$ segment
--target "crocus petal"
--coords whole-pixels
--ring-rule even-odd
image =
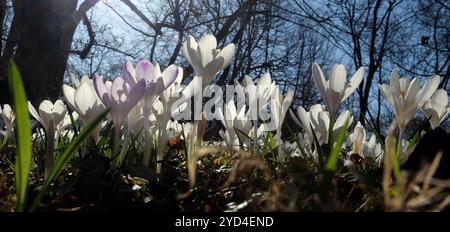
[[[193,45],[191,41],[190,41],[192,37],[193,36],[189,36],[187,40],[183,44],[182,50],[186,60],[192,65],[192,62],[190,58],[189,48],[187,47],[191,47],[189,46]]]
[[[352,123],[347,121],[349,120],[351,115],[349,111],[347,110],[346,110],[341,113],[340,114],[336,120],[336,122],[334,124],[334,129],[337,129],[344,126],[346,122],[350,123]]]
[[[66,100],[68,104],[72,109],[76,110],[74,97],[75,93],[75,89],[69,86],[64,84],[63,87],[63,93]]]
[[[328,100],[328,96],[327,92],[328,86],[323,73],[320,67],[317,63],[313,63],[312,68],[312,73],[314,80],[315,83],[319,90],[319,91],[327,104]]]
[[[135,70],[132,65],[129,61],[128,62],[127,60],[122,69],[122,73],[124,80],[132,85],[135,85],[137,81],[136,78],[136,74]]]
[[[126,94],[123,92],[125,91],[124,86],[124,81],[122,78],[118,77],[113,80],[111,88],[111,100],[116,103],[118,103],[123,102],[120,100],[126,100],[122,98],[122,95]]]
[[[141,60],[136,66],[136,80],[139,81],[140,79],[144,79],[148,82],[151,82],[155,80],[156,79],[154,66],[153,65],[150,61],[146,60]]]
[[[396,69],[393,69],[392,73],[391,71],[390,82],[391,90],[393,95],[400,95],[400,90],[401,92],[400,86],[399,77],[398,73]]]
[[[329,117],[327,113],[327,112],[322,111],[324,112],[319,112],[318,117],[318,128],[316,129],[319,129],[320,137],[321,142],[326,142],[328,137],[329,123]]]
[[[344,95],[341,101],[343,101],[349,97],[356,89],[359,86],[363,79],[365,71],[363,67],[360,67],[352,77],[348,84],[347,85],[344,92]]]
[[[400,91],[403,91],[399,93],[401,93],[402,96],[402,94],[406,94],[406,92],[408,88],[410,85],[411,81],[409,79],[405,78],[400,78],[399,81]]]
[[[126,116],[131,109],[141,100],[145,92],[145,87],[146,85],[145,80],[139,80],[136,85],[132,87],[133,88],[129,92],[123,107],[123,112],[125,115]]]
[[[340,93],[344,90],[346,79],[346,71],[344,65],[340,64],[337,64],[333,66],[331,76],[329,80],[329,88],[335,95],[339,96]]]
[[[405,101],[405,104],[409,104],[415,101],[415,100],[420,89],[420,84],[418,79],[416,78],[414,78],[410,83],[408,87],[404,101]]]
[[[189,57],[188,62],[190,59],[190,62],[189,62],[192,66],[197,74],[197,75],[201,75],[202,74],[198,72],[200,72],[202,68],[201,63],[201,56],[200,58],[198,53],[197,55],[198,47],[198,45],[195,40],[192,36],[189,36],[186,42],[186,46],[185,57]]]
[[[53,102],[52,104],[49,100],[45,100],[40,103],[38,111],[39,111],[39,115],[43,123],[44,128],[48,128],[49,127],[52,120],[53,114],[52,116],[53,106]]]
[[[235,54],[236,47],[235,46],[233,43],[231,43],[221,50],[217,56],[223,58],[223,64],[221,68],[222,69],[223,69],[228,65],[232,58]]]
[[[437,89],[439,85],[440,81],[440,76],[438,75],[434,75],[429,79],[428,79],[420,94],[418,98],[418,105],[419,107],[423,105],[433,94]]]
[[[76,107],[80,113],[80,115],[84,116],[87,115],[89,110],[90,110],[96,105],[97,101],[95,94],[91,88],[88,83],[83,83],[77,90],[74,97]]]
[[[245,87],[250,85],[254,85],[253,79],[249,76],[247,75],[245,75],[243,81]]]
[[[64,104],[63,101],[59,100],[57,100],[53,106],[52,112],[52,116],[55,124],[57,125],[58,124],[63,120],[67,113],[67,109]]]
[[[110,91],[110,87],[108,90],[108,88],[103,81],[103,78],[100,76],[96,75],[94,78],[94,87],[97,93],[97,94],[101,100],[107,107],[111,107],[111,102]],[[108,85],[110,85],[109,83]]]
[[[203,75],[204,81],[203,80],[204,86],[205,86],[211,83],[211,82],[213,78],[220,70],[224,63],[224,58],[222,57],[217,57],[217,58],[208,63],[204,69]]]
[[[175,65],[172,64],[165,69],[161,75],[164,83],[164,89],[165,89],[171,85],[178,77],[179,68]]]
[[[386,84],[381,84],[383,85],[379,85],[379,88],[382,94],[388,101],[392,108],[393,106],[394,108],[394,104],[393,100],[390,86]]]
[[[443,110],[447,107],[448,103],[448,96],[446,91],[442,89],[440,89],[436,91],[431,100],[433,107],[437,108],[439,110]]]
[[[207,34],[201,38],[198,44],[201,60],[201,67],[205,68],[208,64],[210,62],[214,60],[214,53],[217,47],[217,43],[216,39],[213,35]]]
[[[309,137],[309,138],[313,138],[313,132],[311,129],[311,122],[310,113],[306,112],[306,110],[302,107],[301,106],[297,108],[297,114],[299,117],[301,123],[304,129],[307,133]]]
[[[35,108],[31,103],[30,101],[27,101],[28,107],[30,113],[40,124],[44,126],[44,123],[38,113]]]
[[[80,85],[87,82],[90,82],[91,80],[87,75],[83,75],[81,78],[80,83]]]

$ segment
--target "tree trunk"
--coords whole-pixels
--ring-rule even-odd
[[[44,99],[54,100],[60,96],[63,78],[70,49],[72,40],[77,24],[73,17],[77,6],[77,0],[18,0],[13,2],[14,12],[14,20],[18,20],[15,28],[17,35],[15,43],[16,50],[12,57],[18,67],[23,79],[28,99],[36,106]],[[8,93],[7,96],[1,96],[1,102],[10,102],[10,97]]]

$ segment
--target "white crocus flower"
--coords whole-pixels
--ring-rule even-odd
[[[252,124],[250,119],[249,118],[249,114],[245,114],[245,106],[243,109],[239,110],[236,118],[233,122],[234,129],[235,128],[237,138],[241,141],[243,146],[248,148],[250,147],[252,142],[249,138],[253,138]],[[259,131],[257,134],[257,139],[259,138],[263,131]]]
[[[247,104],[250,106],[249,111],[253,118],[252,119],[258,118],[261,111],[266,107],[270,100],[271,96],[275,96],[275,91],[277,91],[277,87],[274,80],[273,82],[269,73],[263,73],[259,79],[254,82],[250,76],[246,75],[243,80],[246,94],[248,92]]]
[[[445,119],[448,115],[450,111],[450,106],[448,103],[448,96],[446,91],[442,89],[438,89],[435,93],[431,99],[426,101],[424,105],[422,106],[421,110],[427,118],[428,118],[432,128],[434,129],[438,127]]]
[[[192,80],[182,93],[185,98],[189,98],[198,94],[202,91],[204,87],[210,84],[216,74],[225,68],[230,62],[235,53],[235,46],[233,43],[229,44],[222,49],[218,49],[216,39],[212,34],[207,34],[200,39],[198,44],[192,36],[189,36],[183,47],[183,52],[186,59],[193,68],[195,73],[193,80]]]
[[[51,101],[47,100],[43,100],[39,106],[39,114],[36,110],[31,103],[31,102],[28,101],[28,108],[31,114],[44,128],[47,131],[51,128],[55,129],[58,124],[63,120],[67,113],[67,110],[62,100],[58,100],[53,104]]]
[[[194,69],[196,76],[203,77],[203,85],[208,85],[212,80],[214,76],[228,65],[235,53],[235,45],[232,43],[226,46],[221,50],[217,48],[217,42],[215,37],[211,34],[207,34],[200,39],[198,44],[192,36],[189,36],[187,40],[183,46],[183,52],[186,59],[191,65]]]
[[[45,160],[45,177],[47,178],[54,163],[54,154],[53,154],[55,146],[55,132],[57,125],[63,121],[67,114],[67,110],[64,104],[61,100],[57,100],[54,104],[48,100],[43,100],[39,106],[39,114],[30,102],[28,100],[28,107],[31,114],[44,128],[46,132],[47,145],[46,149]]]
[[[2,109],[0,106],[0,114],[5,125],[5,132],[3,140],[3,144],[7,144],[6,143],[10,136],[13,130],[14,126],[15,115],[10,105],[8,104],[4,104]]]
[[[234,122],[237,116],[237,111],[235,106],[234,101],[230,101],[224,104],[225,114],[226,115],[223,114],[222,109],[218,108],[219,112],[218,112],[220,120],[222,124],[225,128],[225,132],[219,132],[221,136],[230,147],[234,147],[236,146],[237,136],[234,127]]]
[[[235,149],[239,149],[239,140],[238,138],[239,132],[236,132],[235,127],[238,128],[246,130],[246,129],[241,119],[244,119],[245,105],[238,110],[237,110],[234,102],[235,101],[231,100],[224,104],[225,115],[219,107],[218,112],[220,120],[222,124],[225,128],[225,132],[219,132],[221,136],[225,141],[227,145]],[[250,133],[251,125],[245,133]],[[239,120],[241,122],[236,122]]]
[[[312,124],[314,129],[319,131],[319,135],[318,139],[320,144],[330,144],[330,141],[328,141],[329,127],[330,123],[330,119],[329,112],[325,111],[322,111],[318,113],[318,117],[317,119],[313,117],[311,119]],[[353,117],[348,110],[344,110],[346,111],[341,112],[337,118],[335,123],[333,125],[333,134],[335,135],[339,135],[339,134],[346,123],[349,125],[353,122]],[[334,143],[338,136],[334,136],[333,139],[332,143]]]
[[[92,80],[85,80],[75,89],[67,85],[63,85],[63,90],[64,96],[68,104],[72,109],[76,111],[80,118],[84,126],[85,126],[94,121],[100,114],[106,110],[106,107],[105,107],[96,93]],[[95,130],[90,134],[96,143],[99,137],[100,125],[98,125]]]
[[[258,127],[258,120],[265,118],[264,113],[268,113],[266,109],[269,103],[271,96],[274,96],[277,88],[274,80],[273,82],[269,73],[264,73],[257,81],[257,85],[249,76],[244,76],[244,81],[245,93],[247,93],[246,103],[248,104],[249,108],[248,113],[250,118],[253,123],[253,129],[251,133],[253,136],[254,154],[258,154],[258,148],[256,147],[258,143],[258,139],[261,128],[264,132],[266,125],[263,125],[263,127]],[[269,117],[269,115],[266,116]]]
[[[276,132],[275,139],[279,145],[280,143],[281,145],[281,133],[282,125],[284,121],[286,114],[293,100],[294,95],[294,91],[290,89],[289,89],[287,93],[284,97],[278,93],[278,88],[276,88],[273,94],[273,99],[271,102],[271,111],[272,115],[271,124],[273,123],[274,128]]]
[[[320,132],[314,128],[316,124],[312,124],[312,120],[316,121],[317,122],[318,120],[319,112],[325,111],[323,106],[319,104],[314,104],[316,105],[311,106],[310,110],[308,113],[303,107],[299,106],[297,109],[297,117],[290,109],[290,114],[294,121],[295,122],[305,130],[306,134],[305,139],[306,145],[311,145],[313,142],[313,129],[316,136],[318,139],[320,136]]]
[[[143,114],[144,118],[148,118],[151,113],[156,101],[163,92],[179,77],[179,72],[183,70],[172,64],[173,65],[168,66],[162,73],[158,64],[153,65],[149,60],[142,60],[136,65],[135,69],[128,61],[123,68],[123,75],[125,80],[130,86],[134,86],[138,81],[143,80],[145,81],[145,92],[142,101]],[[152,135],[147,134],[150,130],[151,125],[150,125],[148,120],[144,120],[144,131],[143,135],[145,140],[145,151],[143,159],[143,163],[147,166],[149,162],[151,154],[151,139]]]
[[[377,142],[375,134],[372,134],[368,141],[366,138],[366,133],[365,129],[359,121],[353,131],[348,137],[347,142],[348,145],[351,146],[351,154],[357,154],[362,157],[372,157],[375,161],[378,166],[381,162],[383,154],[383,151],[380,143]],[[353,164],[350,159],[345,161],[349,164]]]
[[[421,91],[419,81],[416,77],[411,81],[405,78],[400,78],[396,70],[394,69],[391,74],[390,80],[390,84],[379,85],[380,90],[393,109],[399,124],[399,128],[403,131],[409,121],[415,114],[420,107],[431,97],[438,87],[441,78],[437,75],[434,75],[426,81],[424,86]]]
[[[367,156],[374,157],[378,164],[382,164],[381,163],[383,157],[383,153],[384,153],[380,143],[377,142],[375,134],[372,134],[370,138],[366,143],[364,147],[365,150],[364,155]]]
[[[312,74],[314,78],[315,83],[319,90],[322,96],[326,103],[328,111],[330,112],[332,118],[334,118],[334,115],[338,109],[340,104],[350,96],[354,92],[361,82],[363,78],[364,74],[364,68],[360,67],[353,76],[350,81],[346,85],[346,71],[344,65],[340,64],[336,64],[331,68],[331,73],[329,80],[326,80],[325,76],[322,71],[320,67],[317,63],[313,63],[312,68]]]
[[[354,153],[362,155],[364,150],[364,145],[366,137],[365,129],[364,128],[360,122],[358,122],[353,131],[348,137],[348,139],[352,147],[352,153]]]

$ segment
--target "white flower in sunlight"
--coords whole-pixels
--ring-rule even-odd
[[[287,112],[293,100],[294,95],[294,91],[290,89],[288,90],[287,95],[283,97],[279,92],[278,88],[276,88],[273,94],[273,99],[271,102],[271,113],[272,115],[271,122],[274,125],[276,132],[275,138],[277,142],[281,142],[281,131],[284,120]]]
[[[235,53],[235,46],[233,43],[229,44],[222,49],[218,49],[216,39],[212,34],[207,34],[200,39],[198,44],[192,36],[189,36],[185,43],[183,45],[183,52],[186,59],[193,68],[195,73],[193,79],[183,91],[183,95],[185,98],[189,98],[198,94],[203,90],[203,88],[211,83],[215,75],[225,68],[230,62]]]
[[[158,99],[163,92],[180,76],[179,73],[183,71],[174,64],[168,66],[162,73],[158,64],[153,65],[149,60],[140,60],[134,69],[128,61],[123,68],[123,75],[126,83],[133,87],[140,81],[145,81],[145,88],[144,95],[141,102],[142,102],[143,117],[148,118],[152,112]],[[144,120],[143,126],[144,128],[145,152],[143,162],[147,166],[150,158],[150,144],[152,143],[151,139],[152,135],[148,134],[150,130],[151,125],[148,120]],[[165,130],[166,125],[160,127]],[[165,133],[160,130],[159,133]],[[164,122],[159,123],[164,125]]]
[[[348,139],[352,147],[352,153],[361,154],[363,154],[363,148],[365,140],[366,135],[365,130],[361,123],[359,122],[358,122],[353,131],[348,137]]]
[[[67,110],[62,100],[56,100],[54,104],[50,100],[45,100],[40,103],[39,108],[39,114],[30,102],[28,100],[28,108],[31,114],[42,126],[45,130],[46,134],[46,142],[45,165],[45,178],[47,178],[54,164],[54,154],[55,144],[61,131],[65,126],[64,124],[68,125],[67,120],[63,120],[67,117]]]
[[[450,111],[450,106],[448,103],[448,96],[446,91],[442,89],[438,89],[434,94],[431,99],[427,100],[423,106],[422,106],[421,110],[427,118],[428,118],[432,128],[434,129],[438,127],[445,119],[448,115]]]
[[[12,110],[11,106],[8,104],[4,104],[2,109],[0,106],[0,114],[4,123],[5,131],[4,137],[3,140],[5,144],[6,142],[10,136],[14,128],[14,124],[15,116],[14,112]]]
[[[182,69],[173,64],[169,66],[162,72],[161,72],[159,64],[153,65],[150,61],[146,60],[142,60],[138,62],[135,68],[127,61],[123,68],[123,77],[126,83],[133,87],[141,80],[145,80],[145,91],[143,99],[144,115],[146,108],[150,109],[153,103],[161,93],[173,83],[179,76],[179,72],[182,72]]]
[[[376,161],[380,164],[381,164],[382,159],[384,152],[380,143],[378,142],[377,141],[375,134],[372,134],[370,138],[365,144],[364,149],[365,149],[364,154],[365,156],[369,156],[375,158]]]
[[[85,80],[75,89],[67,85],[63,85],[63,90],[64,96],[68,104],[72,109],[76,111],[80,118],[84,126],[95,120],[100,114],[106,110],[106,108],[101,101],[96,92],[92,81]],[[100,129],[100,125],[98,125],[91,135],[96,142],[98,139]]]
[[[330,123],[330,119],[329,112],[325,111],[322,105],[316,104],[311,107],[309,113],[301,106],[297,108],[297,116],[291,111],[290,113],[293,120],[305,130],[306,134],[305,139],[306,145],[312,145],[314,136],[317,138],[320,144],[328,143],[328,136]],[[353,117],[348,110],[346,110],[340,113],[333,125],[333,140],[336,140],[339,134],[346,122],[350,125],[353,121]]]
[[[274,80],[273,82],[269,73],[263,73],[261,77],[254,82],[250,76],[246,75],[243,80],[245,89],[245,92],[249,93],[249,96],[247,98],[247,104],[250,106],[249,111],[252,115],[252,119],[255,119],[269,102],[272,95],[274,95],[278,88]]]
[[[126,118],[131,109],[139,102],[144,94],[145,86],[145,81],[138,81],[136,85],[132,86],[125,82],[123,78],[119,77],[114,79],[113,82],[108,81],[104,82],[102,76],[96,76],[94,80],[94,86],[97,93],[99,97],[105,106],[111,109],[110,114],[114,125],[119,131],[123,122]]]
[[[311,122],[313,125],[314,129],[319,131],[319,135],[318,139],[320,144],[330,144],[330,141],[328,141],[328,136],[330,123],[330,119],[329,112],[325,111],[322,111],[318,113],[318,117],[317,119],[313,117],[311,118]],[[341,112],[337,118],[333,125],[333,139],[332,143],[334,143],[345,124],[349,125],[351,124],[353,120],[353,116],[351,115],[350,111],[346,110],[342,112]]]
[[[335,64],[332,68],[330,77],[327,81],[320,67],[317,63],[313,63],[312,68],[312,74],[314,78],[315,83],[319,90],[327,106],[327,108],[333,118],[341,103],[345,100],[354,92],[361,82],[363,78],[364,74],[364,68],[360,67],[353,76],[350,81],[346,85],[346,71],[344,65],[340,64]]]
[[[39,113],[28,100],[28,108],[31,114],[44,128],[48,132],[49,129],[52,128],[55,130],[57,125],[66,117],[67,110],[62,100],[58,100],[53,104],[50,100],[45,100],[40,103],[39,108]]]
[[[231,147],[238,148],[239,143],[238,142],[237,134],[235,134],[240,132],[236,132],[234,127],[234,123],[238,115],[234,101],[230,101],[224,104],[225,116],[220,107],[218,108],[218,112],[220,120],[222,124],[225,127],[225,131],[219,131],[220,136],[224,139],[225,143]],[[242,113],[241,110],[240,113]]]
[[[316,124],[312,124],[312,119],[316,122],[318,121],[319,113],[320,112],[324,111],[324,107],[323,106],[319,104],[314,104],[316,105],[311,106],[310,111],[308,112],[301,106],[300,105],[297,109],[297,115],[295,115],[290,109],[290,114],[294,121],[295,122],[305,130],[306,134],[306,136],[304,136],[304,140],[306,143],[306,145],[311,145],[313,142],[313,130],[315,134],[318,139],[320,136],[320,132],[314,128]]]
[[[431,97],[438,87],[440,81],[440,77],[438,75],[434,75],[426,81],[424,87],[420,91],[420,85],[419,81],[416,77],[411,81],[405,78],[400,78],[396,70],[394,69],[391,74],[390,80],[390,84],[385,84],[379,85],[381,92],[388,101],[393,109],[401,129],[404,129],[409,121],[415,114],[420,107]]]
[[[383,151],[380,143],[377,142],[375,134],[372,134],[368,142],[366,139],[366,133],[365,129],[359,121],[353,131],[347,138],[347,145],[351,146],[351,150],[350,154],[357,154],[362,157],[371,157],[375,160],[377,164],[380,164],[383,155]],[[347,160],[347,162],[351,162],[351,160]]]
[[[177,67],[177,70],[175,80],[167,86],[163,92],[161,93],[159,98],[162,103],[164,107],[170,109],[170,108],[181,96],[182,90],[184,89],[182,85],[183,75],[183,70],[181,67]],[[155,64],[155,71],[157,76],[163,76],[160,70],[159,64]],[[165,71],[166,72],[167,68]]]
[[[211,82],[213,77],[219,72],[227,66],[230,62],[235,53],[235,46],[233,43],[229,44],[222,49],[217,49],[217,42],[215,37],[211,34],[207,34],[200,39],[198,44],[192,36],[189,36],[187,40],[183,46],[183,52],[186,59],[191,65],[195,71],[196,75],[203,78],[203,86],[207,85]]]

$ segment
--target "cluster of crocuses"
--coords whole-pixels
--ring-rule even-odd
[[[143,59],[134,66],[128,62],[123,66],[122,75],[109,81],[97,75],[92,79],[84,76],[80,80],[72,76],[70,85],[63,85],[64,100],[52,102],[45,100],[39,105],[38,110],[29,102],[29,110],[32,116],[42,127],[33,137],[36,141],[42,137],[37,134],[46,134],[45,170],[46,176],[54,163],[55,142],[63,135],[70,139],[73,135],[72,120],[80,122],[81,128],[94,121],[103,112],[109,108],[109,113],[106,121],[111,122],[114,129],[111,157],[113,161],[113,167],[119,167],[125,159],[131,142],[138,142],[144,144],[141,148],[143,165],[149,166],[152,154],[156,151],[156,167],[152,167],[159,173],[164,155],[168,150],[167,144],[170,138],[182,134],[186,142],[190,181],[195,182],[195,167],[198,156],[198,150],[205,146],[203,139],[206,124],[203,112],[194,112],[194,121],[179,123],[174,116],[190,108],[188,100],[202,94],[217,74],[229,64],[235,53],[235,44],[230,44],[218,50],[216,38],[211,35],[205,35],[197,43],[193,37],[189,36],[183,47],[184,56],[194,70],[194,77],[187,86],[182,86],[183,68],[173,64],[162,71],[157,63],[153,64],[149,61]],[[368,137],[365,129],[359,121],[352,128],[353,116],[349,110],[340,110],[340,106],[358,87],[364,76],[364,68],[359,68],[348,82],[345,68],[342,64],[333,65],[328,81],[317,63],[312,65],[312,76],[326,106],[319,104],[311,106],[308,112],[301,106],[297,108],[296,113],[289,109],[295,94],[289,89],[284,97],[268,72],[255,81],[250,76],[245,76],[242,85],[235,81],[234,89],[238,95],[245,96],[245,101],[236,103],[233,98],[224,103],[223,111],[219,106],[217,113],[224,128],[219,133],[223,140],[221,145],[233,150],[247,149],[252,154],[258,155],[269,133],[273,134],[273,140],[277,144],[279,155],[285,158],[300,155],[318,160],[318,149],[324,145],[333,146],[340,132],[344,129],[349,131],[344,147],[349,153],[372,158],[380,164],[384,153],[381,145],[374,133]],[[436,74],[430,78],[421,90],[418,78],[411,80],[398,77],[396,70],[391,73],[390,84],[379,85],[381,91],[394,110],[401,138],[403,130],[419,109],[428,118],[432,128],[436,128],[445,119],[449,112],[447,91],[441,89],[437,90],[440,79]],[[288,109],[292,118],[303,129],[296,142],[282,140],[282,126]],[[3,144],[12,139],[14,114],[9,105],[4,105],[0,112],[4,123]],[[86,146],[95,145],[99,140],[99,134],[106,122],[101,124],[92,132],[90,141],[86,141]],[[262,114],[269,114],[270,120],[261,120]],[[346,160],[345,164],[352,165],[352,160]],[[204,105],[201,100],[195,104]],[[70,114],[66,105],[72,109]]]
[[[316,139],[319,146],[323,144],[333,145],[336,141],[336,137],[345,125],[350,125],[354,118],[348,110],[342,111],[338,114],[340,104],[352,94],[362,81],[364,73],[363,67],[359,68],[348,83],[346,83],[346,71],[343,65],[334,65],[331,70],[329,80],[326,80],[321,68],[315,62],[312,66],[312,75],[321,95],[325,101],[326,107],[319,104],[313,105],[308,113],[301,105],[297,110],[297,116],[294,112],[290,111],[292,117],[297,124],[304,128],[305,132],[300,138],[307,154],[317,158],[317,149],[314,145]],[[408,142],[403,137],[404,130],[408,123],[419,110],[427,117],[433,129],[439,126],[441,122],[445,119],[450,111],[447,93],[444,89],[438,89],[440,78],[438,75],[434,75],[427,80],[422,90],[418,78],[411,80],[404,78],[399,78],[397,71],[394,69],[391,74],[390,83],[381,85],[379,87],[382,93],[394,111],[395,115],[394,124],[398,131],[398,146],[400,152],[407,150]],[[366,132],[360,121],[356,125],[347,137],[345,145],[350,154],[357,154],[363,157],[372,157],[379,165],[383,157],[384,151],[374,132],[367,141]],[[297,154],[301,153],[292,148],[292,144],[290,144],[289,149]],[[345,163],[352,166],[352,160],[348,159]]]

